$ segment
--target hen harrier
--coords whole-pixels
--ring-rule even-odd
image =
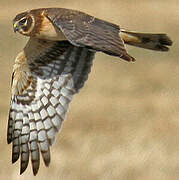
[[[21,167],[20,171],[21,175],[27,168],[30,154],[34,176],[39,171],[40,154],[40,150],[46,167],[50,162],[50,147],[54,142],[56,134],[60,130],[62,123],[65,119],[69,104],[72,99],[74,94],[78,92],[83,86],[88,77],[91,68],[95,53],[99,51],[103,52],[109,55],[116,56],[127,61],[134,61],[135,59],[127,53],[124,43],[148,49],[162,51],[168,51],[168,46],[172,45],[172,42],[166,34],[158,34],[140,33],[129,31],[122,29],[117,25],[94,17],[78,11],[60,8],[44,8],[27,11],[19,14],[14,18],[13,23],[14,31],[26,36],[31,37],[22,51],[17,56],[13,67],[12,84],[12,91],[11,104],[8,123],[7,142],[12,144],[12,163],[17,161],[21,156]]]

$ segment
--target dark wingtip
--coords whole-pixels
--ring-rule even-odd
[[[50,164],[51,159],[50,156],[50,148],[47,152],[43,152],[42,155],[45,166],[48,167]]]
[[[19,154],[17,153],[13,153],[12,158],[12,164],[16,162],[19,158]]]
[[[134,62],[137,60],[131,56],[131,61]]]
[[[20,174],[20,175],[27,169],[28,165],[29,160],[28,162],[29,158],[27,161],[23,161],[21,160]]]
[[[33,168],[33,175],[36,176],[38,172],[39,169],[37,169]]]
[[[33,175],[36,176],[38,172],[40,164],[40,159],[36,160],[32,160],[32,163]]]
[[[26,169],[21,168],[20,170],[20,174],[21,176]]]
[[[121,54],[123,55],[119,57],[129,62],[133,62],[137,60],[136,59],[128,54]]]
[[[7,138],[7,142],[9,145],[12,141],[12,139],[11,135],[8,135]]]
[[[44,162],[46,167],[49,167],[50,163],[50,159],[49,159],[45,161],[44,159]]]
[[[27,167],[22,167],[21,165],[20,171],[20,175],[25,171]]]

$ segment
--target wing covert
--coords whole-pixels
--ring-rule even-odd
[[[47,8],[45,14],[59,31],[62,31],[66,37],[73,45],[83,47],[87,47],[93,49],[97,51],[101,51],[107,54],[115,56],[118,56],[128,61],[134,61],[134,58],[129,55],[126,50],[124,46],[124,43],[119,34],[120,30],[120,27],[116,25],[109,22],[105,21],[102,20],[89,15],[78,11],[59,8],[55,8],[51,9],[52,8]]]

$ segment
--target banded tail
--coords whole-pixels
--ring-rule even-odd
[[[161,51],[167,51],[170,49],[166,46],[170,46],[172,45],[172,41],[166,34],[162,34],[146,33],[140,33],[132,31],[126,31],[128,30],[121,29],[120,35],[123,40],[125,44],[127,44],[143,48],[152,50]]]

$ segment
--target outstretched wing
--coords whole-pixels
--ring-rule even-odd
[[[45,164],[47,167],[50,162],[50,146],[54,142],[56,133],[60,130],[62,123],[65,119],[69,104],[73,96],[84,84],[87,79],[92,65],[92,61],[94,57],[94,52],[90,51],[86,48],[76,47],[70,44],[68,41],[56,42],[40,40],[31,38],[24,49],[17,57],[15,61],[12,84],[12,94],[8,125],[7,141],[12,144],[12,163],[16,162],[21,156],[21,168],[20,173],[22,174],[27,169],[30,153],[34,176],[38,172],[40,160],[40,150]]]
[[[59,32],[63,32],[66,37],[73,45],[83,47],[87,47],[93,49],[97,51],[101,51],[107,54],[115,56],[118,56],[128,61],[134,61],[135,59],[128,54],[124,46],[123,40],[121,38],[119,34],[120,30],[119,26],[99,19],[94,17],[78,11],[60,8],[47,8],[45,11],[44,15],[52,22]]]

